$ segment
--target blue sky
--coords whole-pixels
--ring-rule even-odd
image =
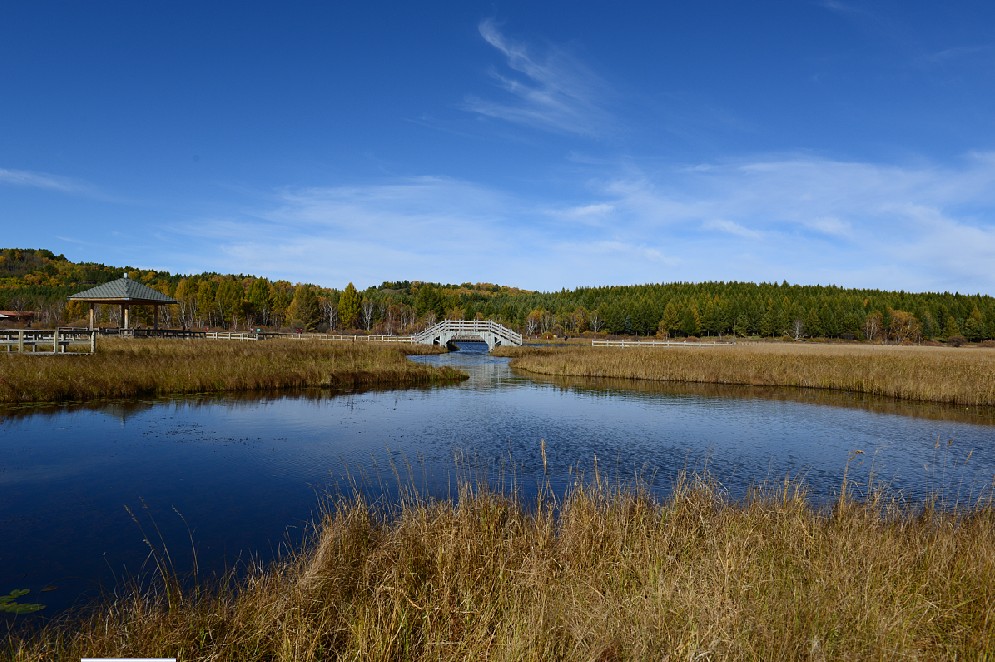
[[[677,281],[738,280],[995,294],[995,4],[988,0],[955,2],[826,0],[651,2],[209,2],[59,1],[5,2],[0,15],[0,245],[48,248],[73,260],[190,272],[244,273],[340,288],[352,280],[360,288],[396,279],[498,283],[532,289]]]

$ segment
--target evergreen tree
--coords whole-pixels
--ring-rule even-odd
[[[294,295],[288,311],[293,324],[302,328],[306,331],[314,331],[322,321],[323,316],[317,296],[312,285],[298,284],[295,288]]]
[[[419,287],[415,296],[414,303],[417,315],[421,317],[428,315],[434,314],[436,319],[442,319],[445,315],[445,308],[442,296],[439,288],[431,284],[426,283]]]
[[[263,325],[268,325],[270,316],[271,306],[271,300],[270,285],[268,280],[264,278],[258,278],[253,280],[248,289],[246,297],[248,304],[248,309],[253,317],[254,324]]]
[[[273,324],[279,326],[283,326],[288,320],[287,312],[293,298],[294,290],[292,284],[287,281],[281,280],[271,283],[270,292],[270,300],[272,308],[271,316]]]
[[[359,324],[361,312],[362,299],[352,282],[349,282],[340,295],[338,304],[339,322],[344,329],[356,329]]]
[[[948,315],[943,330],[943,337],[947,339],[958,336],[961,336],[961,328],[957,321],[952,315]]]
[[[975,305],[965,321],[963,328],[965,337],[972,342],[976,342],[988,337],[985,320],[979,308]]]

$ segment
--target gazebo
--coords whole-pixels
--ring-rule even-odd
[[[177,301],[143,284],[131,279],[125,274],[122,278],[102,284],[90,289],[68,297],[69,301],[76,301],[89,303],[89,329],[93,330],[95,326],[95,305],[100,304],[120,305],[122,313],[122,326],[124,330],[129,329],[129,308],[134,305],[154,307],[153,327],[158,330],[158,310],[160,306],[179,303]]]

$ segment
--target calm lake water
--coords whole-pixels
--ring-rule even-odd
[[[580,473],[590,476],[596,460],[600,474],[628,482],[637,476],[663,496],[680,470],[706,471],[736,498],[751,485],[792,477],[806,481],[815,503],[828,503],[838,491],[849,458],[851,479],[866,486],[869,474],[914,502],[937,492],[949,502],[966,503],[987,492],[995,476],[995,411],[906,404],[884,399],[808,391],[536,380],[511,372],[505,360],[485,354],[486,346],[467,344],[461,352],[415,360],[455,365],[472,373],[470,381],[455,387],[337,394],[315,393],[245,398],[209,398],[103,404],[95,407],[5,411],[0,421],[0,595],[18,587],[32,590],[24,600],[45,603],[49,615],[114,587],[116,581],[150,570],[145,534],[157,545],[164,541],[179,571],[190,570],[194,540],[201,571],[209,575],[256,557],[265,561],[301,540],[324,495],[347,492],[353,484],[377,497],[391,499],[401,482],[438,497],[452,494],[460,474],[516,485],[524,495],[534,494],[544,475],[539,440],[546,440],[549,478],[560,491]]]

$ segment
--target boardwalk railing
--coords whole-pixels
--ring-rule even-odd
[[[88,330],[72,329],[57,329],[44,330],[0,330],[0,345],[6,352],[12,352],[46,354],[62,354],[71,349],[73,353],[91,353],[95,351],[96,333]]]
[[[310,339],[351,342],[376,342],[397,343],[412,344],[412,336],[402,336],[381,334],[367,335],[322,334],[284,334],[279,337],[295,339]]]
[[[208,332],[203,336],[208,339],[219,340],[257,341],[261,339],[259,335],[254,333],[230,332]]]
[[[271,339],[308,340],[351,342],[379,342],[412,344],[412,336],[381,335],[354,335],[309,333],[245,332],[207,332],[204,338],[216,340],[253,341]]]
[[[203,331],[197,331],[186,329],[165,329],[144,328],[132,330],[132,335],[137,338],[158,338],[181,339],[194,339],[207,337],[207,333]]]
[[[308,333],[242,332],[207,332],[205,338],[216,340],[254,341],[275,338],[281,339],[379,343],[418,344],[439,344],[444,345],[452,341],[465,340],[485,341],[492,348],[496,345],[521,345],[523,340],[521,335],[495,322],[487,320],[444,320],[419,333],[412,335],[388,335],[382,334],[358,335]]]
[[[592,340],[592,346],[634,347],[661,346],[695,348],[693,347],[727,346],[736,344],[731,341],[691,342],[675,341],[643,341],[621,340]]]

